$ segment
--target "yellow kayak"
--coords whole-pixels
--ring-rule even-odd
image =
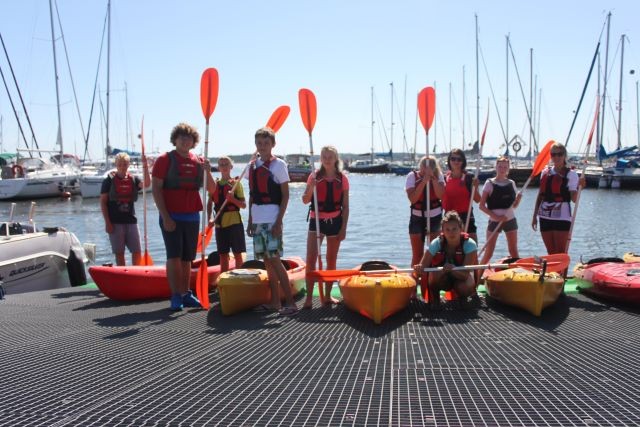
[[[221,310],[223,315],[230,315],[253,308],[262,304],[269,304],[271,300],[271,290],[269,283],[268,276],[263,263],[250,261],[244,264],[248,266],[264,267],[262,268],[244,268],[231,270],[221,274],[217,286],[219,294]],[[300,257],[282,258],[282,261],[286,267],[292,292],[295,296],[305,288],[305,270],[306,264]]]
[[[408,304],[416,288],[416,280],[407,274],[387,273],[379,274],[363,271],[362,274],[353,276],[340,281],[339,285],[344,304],[352,310],[373,320],[376,324],[380,324],[384,319],[404,309]]]
[[[489,296],[503,303],[524,309],[536,316],[540,316],[543,309],[555,303],[557,299],[562,292],[564,283],[564,278],[558,273],[549,273],[545,274],[544,281],[540,281],[540,274],[532,271],[521,268],[514,268],[493,273],[485,278],[485,285]]]
[[[623,254],[623,259],[625,263],[635,263],[640,262],[640,254],[630,252]]]

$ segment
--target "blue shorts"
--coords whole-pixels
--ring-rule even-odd
[[[409,229],[409,234],[420,234],[423,242],[425,241],[426,231],[426,218],[422,216],[412,215],[410,216]],[[441,228],[441,224],[442,214],[430,217],[430,232],[432,233],[439,232]]]
[[[125,252],[125,247],[128,248],[131,253],[141,253],[140,235],[137,224],[113,224],[113,232],[109,234],[109,238],[112,249],[112,253],[117,254],[121,254]]]
[[[183,261],[191,261],[195,260],[198,237],[200,231],[199,222],[191,221],[175,221],[176,227],[174,231],[170,232],[164,230],[162,218],[159,219],[160,226],[166,250],[167,259],[179,258]]]
[[[254,255],[255,259],[262,259],[277,256],[281,257],[283,254],[283,247],[282,236],[278,237],[273,236],[271,232],[272,224],[252,224]]]

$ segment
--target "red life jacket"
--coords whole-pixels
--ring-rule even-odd
[[[550,174],[552,167],[548,167],[546,173],[541,178],[539,191],[543,193],[543,201],[548,202],[570,202],[571,196],[568,187],[568,177],[569,169],[565,167],[558,173],[551,175]]]
[[[136,186],[134,177],[127,173],[123,179],[119,177],[116,172],[111,172],[110,175],[112,182],[109,191],[109,201],[120,203],[128,203],[135,202],[138,198],[138,189]]]
[[[249,184],[252,203],[257,205],[272,204],[280,205],[282,198],[282,191],[280,185],[273,180],[273,175],[269,168],[269,166],[272,160],[265,161],[260,167],[257,167],[255,162],[249,170]]]
[[[446,263],[447,259],[446,254],[446,240],[443,233],[440,236],[440,251],[433,256],[431,263],[431,267],[438,267],[442,266]],[[455,266],[460,266],[464,265],[465,254],[463,250],[464,244],[469,238],[469,235],[466,233],[461,233],[461,237],[460,242],[458,246],[455,250],[454,258],[453,261]]]
[[[430,209],[435,209],[441,207],[442,203],[435,193],[435,189],[433,183],[429,181],[430,201]],[[410,208],[424,212],[426,211],[426,207],[424,202],[425,198],[425,192],[423,191],[417,201],[411,204]],[[417,171],[413,171],[415,179],[415,186],[417,187],[424,179],[424,177],[420,177]]]
[[[214,211],[217,213],[226,199],[226,194],[232,190],[234,184],[238,177],[234,179],[230,179],[225,185],[220,185],[218,179],[218,183],[214,197]],[[224,208],[223,212],[239,211],[239,207],[233,203],[227,202]]]
[[[195,190],[202,187],[204,175],[204,167],[200,162],[189,157],[185,158],[177,154],[174,150],[168,153],[169,161],[169,166],[163,184],[163,188],[168,189],[176,189]]]
[[[319,212],[329,213],[343,210],[342,209],[343,193],[342,176],[339,172],[333,181],[329,181],[320,177],[316,184],[316,191],[319,203],[318,208]],[[310,209],[315,209],[315,200],[312,198]]]

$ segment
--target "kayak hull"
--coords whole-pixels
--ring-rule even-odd
[[[640,262],[615,263],[607,262],[588,265],[578,264],[574,270],[574,275],[580,292],[612,301],[619,302],[636,306],[640,305]]]
[[[564,282],[564,278],[560,275],[556,273],[549,273],[545,274],[544,282],[539,280],[541,274],[520,268],[514,268],[493,273],[485,278],[485,285],[489,296],[505,304],[517,307],[529,312],[536,316],[540,316],[543,309],[555,303],[563,290]]]
[[[153,299],[165,299],[171,297],[171,291],[168,283],[165,265],[155,265],[151,266],[93,266],[88,269],[93,280],[104,295],[111,299],[121,301],[131,301]],[[220,273],[220,265],[208,266],[209,289],[212,290]],[[196,277],[200,264],[200,260],[192,262],[190,281],[190,289],[195,290]],[[235,265],[232,257],[229,262],[232,269]]]
[[[353,311],[357,312],[379,324],[388,317],[406,308],[416,290],[416,280],[409,275],[397,273],[377,275],[363,274],[350,277],[340,281],[339,285],[344,304]]]
[[[262,304],[270,304],[272,295],[266,270],[258,268],[243,268],[229,271],[221,274],[218,283],[221,311],[223,315],[229,315],[248,310]],[[281,260],[288,265],[287,273],[289,278],[289,285],[294,296],[300,293],[305,287],[305,272],[306,264],[300,257],[288,257]],[[281,291],[281,300],[285,300]]]

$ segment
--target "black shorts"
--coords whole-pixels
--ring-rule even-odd
[[[409,227],[409,234],[420,234],[424,243],[425,240],[427,222],[426,224],[426,219],[427,218],[411,214],[410,218]],[[441,228],[441,224],[442,214],[435,216],[430,218],[430,233],[439,232]]]
[[[342,226],[343,221],[342,216],[339,216],[335,218],[325,219],[320,219],[319,223],[320,225],[320,233],[328,237],[332,236],[336,236],[340,231]],[[309,232],[316,232],[316,222],[315,218],[309,218]]]
[[[173,221],[177,224],[175,230],[171,232],[166,232],[163,226],[162,218],[159,219],[160,226],[166,250],[167,259],[178,258],[184,261],[192,261],[195,259],[199,230],[200,232],[200,222],[182,221]]]
[[[477,229],[474,216],[473,213],[473,209],[471,212],[471,217],[469,222],[469,226],[466,232],[470,234],[474,234],[477,233]],[[463,230],[466,223],[467,212],[463,212],[465,213],[459,213],[459,215],[462,221],[462,226]]]
[[[551,220],[544,218],[539,218],[540,230],[541,232],[550,231],[570,231],[571,221],[561,220]]]
[[[246,244],[245,240],[244,227],[242,223],[238,223],[224,228],[216,227],[215,231],[217,250],[219,254],[229,254],[229,252],[238,253],[246,252]]]
[[[508,232],[513,231],[518,229],[517,221],[516,218],[511,218],[513,219],[503,222],[500,231]],[[489,220],[487,228],[488,233],[489,232],[493,232],[496,228],[499,223],[491,220]]]

